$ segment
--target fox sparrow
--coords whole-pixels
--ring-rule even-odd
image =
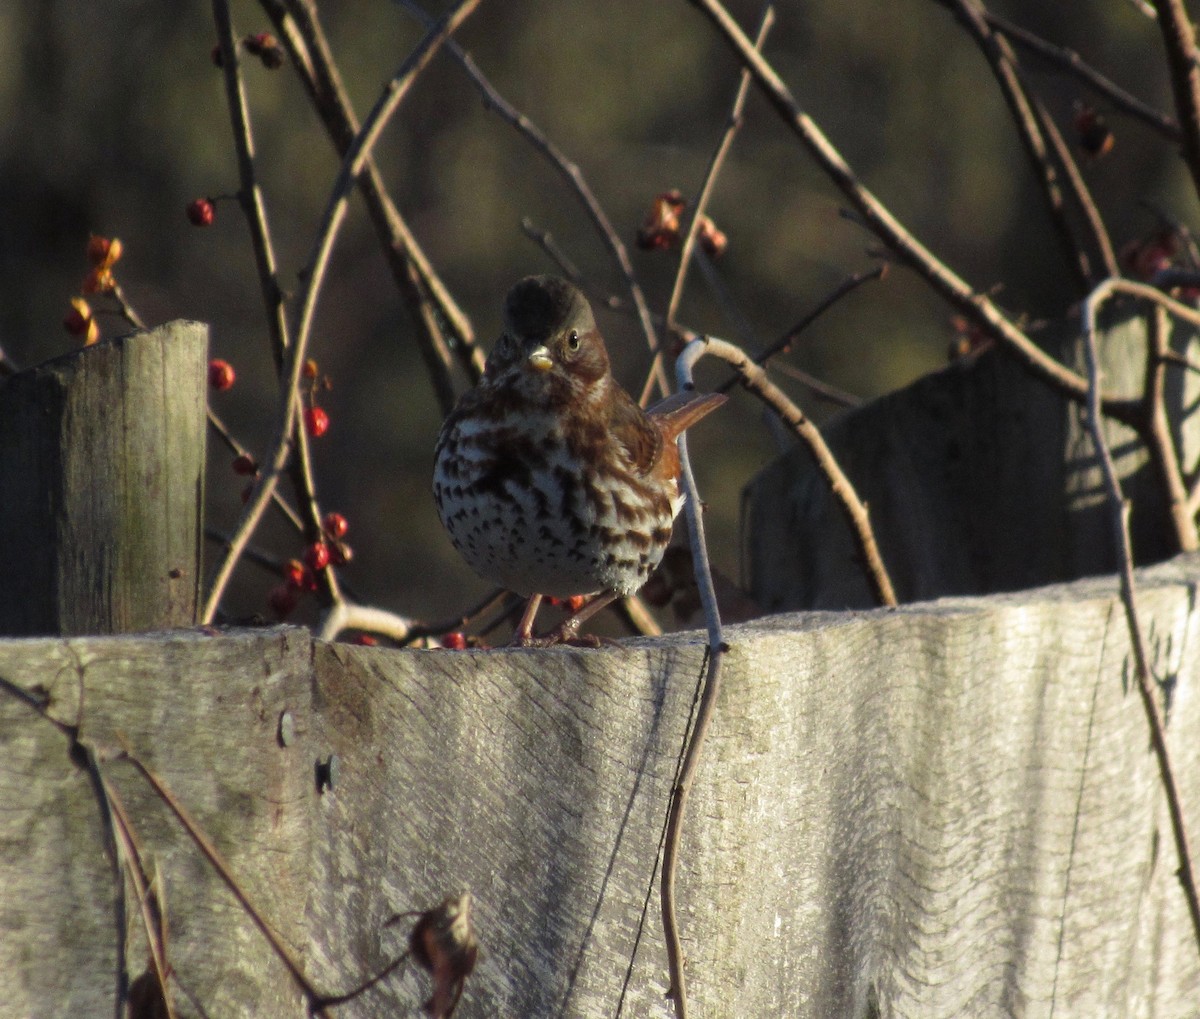
[[[677,435],[727,400],[720,394],[681,393],[668,398],[646,413],[613,378],[605,345],[587,302],[578,289],[560,278],[529,277],[514,285],[505,302],[503,333],[489,356],[479,385],[465,394],[445,422],[437,442],[433,490],[440,518],[457,550],[481,577],[530,598],[513,643],[542,644],[574,636],[582,622],[615,598],[637,592],[661,560],[682,502]],[[598,594],[549,638],[532,638],[533,619],[542,596],[563,597]]]

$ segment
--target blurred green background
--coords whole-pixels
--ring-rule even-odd
[[[236,191],[236,167],[221,77],[209,58],[216,37],[208,7],[133,0],[93,5],[59,1],[0,6],[0,346],[22,367],[74,347],[60,321],[86,270],[84,247],[90,232],[121,237],[127,251],[116,272],[132,303],[151,324],[182,317],[211,323],[212,353],[235,364],[239,384],[213,401],[244,443],[261,452],[274,419],[275,389],[246,227],[235,204],[222,201],[213,227],[196,230],[183,216],[190,199]],[[875,194],[932,250],[980,290],[1002,284],[1001,304],[1032,317],[1061,315],[1078,297],[988,66],[952,16],[934,0],[844,3],[781,3],[766,54],[794,93]],[[531,117],[579,165],[629,247],[654,195],[670,186],[694,195],[727,117],[739,70],[705,18],[683,0],[584,2],[574,0],[486,2],[457,35],[501,93]],[[323,398],[333,426],[313,447],[322,506],[346,514],[356,558],[345,574],[362,599],[404,613],[434,619],[458,612],[487,589],[457,558],[438,524],[429,492],[432,448],[441,421],[403,306],[357,199],[333,260],[311,350],[336,387]],[[496,336],[503,293],[518,276],[554,269],[518,226],[524,215],[549,231],[598,289],[625,296],[619,276],[572,191],[522,137],[485,107],[457,64],[443,53],[424,76],[385,134],[376,156],[393,196],[486,345]],[[837,213],[843,201],[761,97],[754,93],[709,211],[730,240],[718,270],[763,344],[787,330],[849,273],[872,267],[872,238]],[[889,391],[945,363],[951,312],[902,268],[855,293],[806,333],[785,360],[863,398]],[[249,58],[245,66],[261,179],[285,285],[292,285],[305,259],[339,163],[291,70],[269,71]],[[1140,98],[1169,112],[1170,96],[1156,25],[1127,0],[1065,4],[1013,0],[992,9],[1079,53]],[[1081,164],[1118,246],[1155,228],[1146,199],[1186,222],[1194,218],[1195,192],[1170,144],[1096,100],[1117,134],[1113,153]],[[732,404],[698,428],[692,442],[716,564],[737,577],[739,493],[745,483],[778,449],[757,405],[740,393]],[[391,2],[324,4],[321,12],[360,117],[422,33],[412,16]],[[633,319],[605,311],[600,316],[620,380],[637,392],[650,358]],[[243,479],[233,476],[224,449],[210,441],[209,520],[227,530],[236,522]],[[1023,54],[1028,76],[1070,138],[1073,104],[1088,93],[1061,73]],[[695,328],[736,336],[694,270],[680,318]],[[666,308],[675,256],[632,251],[635,267],[655,311]],[[227,605],[233,615],[263,611],[275,577],[247,563]],[[255,542],[283,559],[298,552],[299,541],[272,521]],[[271,28],[256,4],[233,4],[239,35]],[[831,412],[785,375],[776,378],[819,420]],[[729,4],[751,35],[762,9],[756,1]],[[700,382],[714,385],[724,375],[706,363]],[[107,335],[126,330],[106,319]]]

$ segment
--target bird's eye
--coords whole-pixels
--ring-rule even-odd
[[[569,350],[573,352],[578,350],[580,346],[580,337],[578,331],[572,330],[567,337],[567,346]]]

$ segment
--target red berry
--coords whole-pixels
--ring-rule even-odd
[[[328,414],[323,408],[315,405],[306,409],[304,413],[304,421],[306,430],[310,436],[317,438],[322,437],[329,428],[330,420]]]
[[[345,517],[341,514],[337,512],[330,512],[325,515],[322,522],[322,529],[330,538],[337,539],[342,537],[348,532],[348,523]]]
[[[215,216],[215,206],[211,199],[205,198],[197,198],[187,205],[186,213],[188,220],[197,227],[207,227],[213,223]]]
[[[319,541],[311,544],[304,550],[304,561],[314,572],[319,571],[327,567],[330,561],[329,547],[323,542]]]
[[[254,490],[254,482],[248,482],[240,494],[241,501],[244,505],[248,503]]]
[[[268,601],[271,611],[280,619],[286,618],[295,608],[298,602],[298,592],[286,584],[281,584],[272,589],[268,597]]]
[[[228,362],[221,359],[214,359],[209,362],[208,369],[208,380],[210,387],[219,392],[226,391],[232,387],[236,379],[236,374],[232,366]]]
[[[235,474],[246,476],[255,476],[258,472],[258,465],[254,458],[248,454],[241,454],[232,461],[232,468]]]
[[[579,611],[587,600],[585,595],[575,595],[566,599],[566,606],[569,612],[573,614]]]
[[[467,648],[467,640],[465,634],[460,631],[453,631],[444,635],[441,640],[442,646],[448,649],[461,650]]]
[[[378,640],[374,637],[368,634],[359,634],[353,642],[361,646],[378,646]]]

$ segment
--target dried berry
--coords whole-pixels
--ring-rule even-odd
[[[286,584],[280,584],[272,589],[268,597],[268,604],[273,614],[280,619],[286,618],[295,608],[299,600],[298,591]]]

